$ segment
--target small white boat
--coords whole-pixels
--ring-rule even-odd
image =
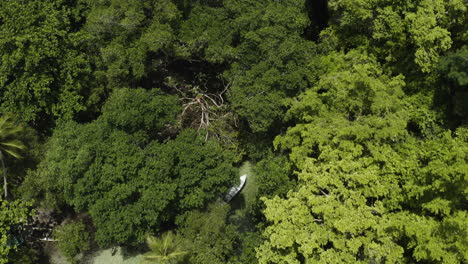
[[[246,182],[247,176],[247,174],[243,174],[245,175],[240,176],[240,185],[238,186],[233,187],[229,190],[228,194],[225,195],[224,200],[227,202],[231,201],[241,190],[244,186]]]

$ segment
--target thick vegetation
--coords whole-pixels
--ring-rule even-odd
[[[3,183],[0,204],[0,263],[33,263],[43,259],[39,240],[48,236],[36,225],[52,222],[70,223],[55,227],[54,235],[63,254],[76,263],[76,254],[101,247],[122,246],[143,251],[145,263],[248,264],[341,263],[467,263],[468,255],[468,3],[464,0],[410,0],[404,1],[368,0],[255,0],[9,0],[0,2],[0,155]],[[229,189],[238,183],[239,165],[249,159],[255,179],[247,200],[241,192],[229,205],[221,200]],[[46,218],[35,210],[52,212]]]

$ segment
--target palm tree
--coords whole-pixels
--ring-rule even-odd
[[[171,232],[173,231],[168,231],[158,238],[151,236],[147,237],[147,244],[151,251],[147,253],[143,256],[143,263],[166,264],[176,264],[181,263],[184,259],[188,252],[182,250],[179,239]]]
[[[17,159],[21,159],[20,151],[26,148],[24,144],[19,140],[15,138],[23,129],[22,127],[17,125],[13,120],[12,116],[8,114],[5,114],[0,117],[0,160],[2,164],[2,169],[4,184],[4,196],[6,201],[8,195],[6,171],[5,160],[5,155],[7,154]]]

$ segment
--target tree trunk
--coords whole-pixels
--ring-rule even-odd
[[[2,169],[4,184],[4,195],[6,201],[7,199],[7,185],[6,170],[3,157],[3,154],[0,150],[0,158],[2,165]]]

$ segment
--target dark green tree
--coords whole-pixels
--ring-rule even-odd
[[[175,40],[174,29],[179,22],[180,14],[175,4],[171,1],[152,1],[148,0],[140,1],[126,1],[122,0],[102,1],[82,0],[89,8],[83,30],[90,34],[90,49],[99,54],[94,60],[95,65],[94,76],[104,84],[108,90],[124,86],[132,86],[152,74],[161,74],[167,62],[168,57],[172,52]]]
[[[462,118],[467,116],[468,112],[468,46],[466,45],[461,48],[442,57],[438,67],[441,74],[443,82],[442,92],[448,91],[449,101],[448,103],[452,114]]]
[[[115,90],[103,106],[101,119],[105,121],[111,128],[121,130],[131,134],[140,133],[144,132],[149,139],[153,139],[157,138],[164,139],[162,133],[166,129],[167,131],[171,127],[176,131],[176,118],[180,111],[180,106],[179,99],[175,96],[168,96],[158,89],[146,90],[139,88],[133,89],[124,88]]]
[[[32,121],[38,127],[42,121],[57,117],[71,118],[76,112],[87,109],[86,98],[83,97],[89,84],[91,72],[91,67],[88,57],[82,48],[88,39],[87,34],[75,31],[79,24],[79,16],[75,15],[79,9],[73,6],[71,1],[54,0],[42,1],[5,1],[0,4],[0,52],[1,56],[0,71],[0,90],[1,94],[0,107],[3,111],[18,113],[24,121]]]
[[[89,233],[86,229],[86,226],[80,221],[75,221],[77,222],[68,223],[62,226],[57,227],[54,231],[54,236],[58,241],[58,246],[60,250],[68,260],[72,263],[78,263],[78,260],[75,258],[79,253],[84,252],[90,249],[91,238]]]
[[[244,120],[254,132],[266,132],[280,121],[285,109],[285,98],[296,95],[299,91],[308,85],[308,62],[315,54],[314,44],[301,36],[309,22],[304,2],[292,0],[279,2],[271,1],[226,1],[222,5],[198,4],[192,10],[187,20],[182,23],[180,36],[186,45],[186,49],[191,53],[197,55],[210,62],[225,63],[230,63],[230,67],[224,74],[231,85],[228,97],[235,112]]]
[[[289,177],[292,177],[292,167],[289,161],[286,156],[275,156],[272,154],[264,159],[257,163],[254,168],[254,172],[257,176],[256,180],[258,187],[258,197],[264,197],[285,196],[290,189],[291,191],[294,187],[294,181]]]
[[[233,255],[237,238],[236,227],[227,223],[227,219],[230,207],[222,202],[218,202],[210,205],[206,212],[200,211],[193,211],[186,214],[179,230],[181,236],[185,241],[185,248],[190,252],[189,263],[198,264],[221,263],[228,263],[229,258]]]
[[[50,140],[48,150],[38,169],[29,175],[26,184],[30,186],[32,196],[36,196],[50,206],[60,208],[65,205],[72,205],[77,212],[88,211],[97,229],[95,239],[101,245],[143,242],[148,232],[159,229],[163,224],[171,223],[176,216],[186,211],[204,207],[206,203],[222,196],[235,181],[236,170],[232,166],[234,155],[224,149],[217,141],[207,140],[192,130],[184,130],[175,139],[161,142],[150,135],[156,135],[167,125],[173,124],[178,102],[171,96],[161,94],[157,91],[131,90],[116,90],[103,108],[103,114],[95,121],[84,125],[73,122],[61,123]]]

